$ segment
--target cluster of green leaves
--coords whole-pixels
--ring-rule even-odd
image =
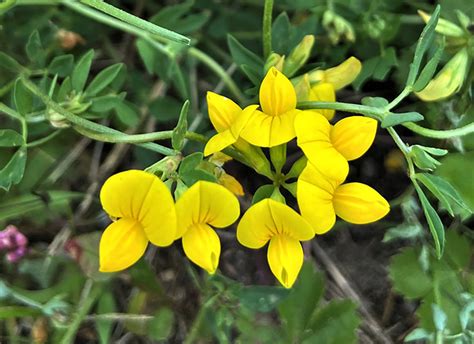
[[[390,266],[390,276],[393,282],[394,289],[405,297],[412,300],[421,300],[421,304],[415,313],[420,321],[418,327],[405,338],[406,341],[419,340],[424,340],[434,343],[444,342],[471,343],[474,337],[474,276],[472,272],[472,239],[465,235],[461,235],[452,230],[447,233],[445,253],[442,260],[437,260],[431,249],[424,246],[420,247],[406,248],[392,258]]]

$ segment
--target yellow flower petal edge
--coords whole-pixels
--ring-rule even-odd
[[[226,172],[222,173],[218,180],[218,183],[223,186],[237,196],[242,196],[246,193],[244,193],[243,187],[237,179],[231,175],[227,174]]]
[[[176,228],[177,222],[174,201],[169,190],[166,186],[158,177],[153,174],[138,170],[130,170],[118,173],[108,178],[104,184],[100,192],[100,200],[105,211],[112,217],[119,218],[131,219],[139,223],[143,229],[149,241],[158,246],[168,246],[173,242],[176,234]]]
[[[351,116],[338,121],[331,130],[331,141],[335,149],[344,156],[346,160],[350,161],[358,158],[365,154],[372,144],[376,135],[377,127],[377,121],[371,118],[360,116]]]
[[[313,231],[309,223],[305,220],[295,211],[286,205],[271,199],[264,199],[249,208],[242,217],[237,227],[237,240],[244,246],[249,248],[256,249],[263,247],[275,234],[284,234],[292,237],[297,240],[304,241],[312,239],[314,235]]]
[[[293,285],[300,270],[303,262],[303,254],[300,242],[312,239],[315,236],[313,230],[308,222],[292,209],[286,205],[270,199],[265,199],[251,206],[243,216],[237,228],[237,239],[243,246],[254,249],[260,248],[270,241],[267,254],[269,265],[274,275],[284,287],[289,288]]]
[[[294,109],[283,114],[276,116],[269,115],[261,111],[257,110],[253,113],[240,135],[246,141],[258,147],[273,147],[290,141],[296,136],[295,132],[294,123],[296,117],[302,111]]]
[[[247,123],[258,106],[256,105],[251,105],[240,111],[234,118],[229,128],[222,131],[217,134],[210,139],[207,143],[204,150],[204,156],[208,156],[215,153],[220,151],[237,142],[239,138],[241,132]]]
[[[302,217],[306,219],[311,225],[315,233],[319,235],[323,234],[330,230],[334,225],[336,220],[336,215],[333,203],[333,196],[336,189],[344,180],[347,175],[338,180],[333,180],[324,175],[321,171],[312,164],[308,162],[305,168],[300,175],[297,182],[297,201]]]
[[[328,69],[324,71],[324,78],[323,82],[330,83],[334,85],[335,90],[339,90],[352,83],[356,78],[360,72],[362,68],[362,64],[356,57],[350,57],[337,66]]]
[[[182,243],[183,249],[187,257],[193,262],[211,274],[214,274],[218,266],[221,249],[220,241],[218,236],[214,230],[210,226],[200,223],[202,224],[196,224],[192,226],[187,230],[182,239]]]
[[[207,94],[208,112],[210,120],[217,132],[221,132],[225,130],[230,128],[242,110],[237,104],[228,98],[215,93],[208,91]]]
[[[282,73],[274,67],[271,67],[264,78],[260,87],[259,96],[260,104],[263,112],[271,116],[278,116],[296,108],[296,102],[297,102],[295,90],[290,80]]]
[[[271,238],[267,253],[267,257],[271,271],[282,285],[286,288],[291,288],[295,281],[300,271],[303,264],[304,256],[302,247],[299,241],[291,237],[280,234],[281,235],[276,235]]]
[[[327,176],[336,180],[342,180],[348,175],[349,167],[347,160],[333,145],[331,135],[332,127],[326,118],[320,114],[310,111],[304,111],[297,116],[295,120],[295,129],[297,137],[297,144],[303,151],[305,155],[311,163]]]
[[[387,215],[390,209],[389,203],[375,190],[367,185],[359,183],[348,183],[340,186],[335,190],[333,203],[336,214],[344,220],[351,223],[358,224],[365,224],[377,221]]]
[[[108,226],[102,235],[99,248],[99,259],[100,265],[99,270],[102,272],[114,272],[126,269],[138,261],[143,255],[148,244],[148,239],[139,223],[130,219],[121,219]]]

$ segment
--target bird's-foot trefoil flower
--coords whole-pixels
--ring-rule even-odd
[[[309,79],[308,74],[305,74],[301,80],[295,85],[295,90],[297,95],[298,101],[309,101],[332,102],[336,102],[336,97],[335,90],[333,84],[325,82],[321,82],[311,86]],[[319,109],[315,110],[305,110],[305,112],[315,112],[321,114],[329,120],[333,118],[335,114],[335,110],[331,109]]]
[[[138,170],[130,170],[113,175],[107,179],[100,192],[100,198],[103,208],[109,216],[116,220],[108,226],[101,237],[99,250],[100,260],[100,272],[112,272],[122,270],[134,264],[144,253],[149,241],[156,246],[168,246],[172,244],[176,235],[176,215],[174,201],[168,188],[158,177],[153,174]]]
[[[301,110],[296,109],[297,102],[295,89],[289,79],[273,66],[266,75],[260,87],[259,98],[261,110],[255,110],[251,115],[241,133],[240,136],[248,142],[256,146],[263,147],[273,147],[290,141],[295,137],[294,122],[296,116]]]
[[[237,239],[243,246],[254,249],[258,249],[264,247],[268,241],[269,243],[267,255],[269,265],[272,272],[282,285],[286,288],[290,288],[294,283],[302,266],[304,257],[302,247],[300,241],[311,240],[314,236],[314,232],[309,223],[291,208],[286,205],[271,199],[265,199],[251,206],[243,216],[237,228]]]
[[[183,249],[187,257],[193,262],[210,273],[214,274],[218,266],[221,248],[219,237],[212,227],[221,228],[227,227],[236,221],[240,214],[240,208],[238,200],[234,194],[221,185],[204,181],[198,181],[187,190],[176,202],[176,210],[178,218],[178,227],[176,239],[182,238],[182,243]]]
[[[346,221],[355,224],[367,224],[378,220],[385,216],[389,211],[390,207],[388,203],[377,191],[365,184],[354,182],[342,184],[347,177],[347,173],[341,173],[334,178],[329,178],[320,170],[309,162],[297,180],[297,197],[298,205],[302,215],[312,226],[316,234],[323,234],[331,229],[335,223],[336,219],[336,215]]]
[[[362,65],[360,61],[356,58],[351,56],[340,64],[334,67],[324,70],[315,70],[309,73],[309,80],[312,85],[318,83],[329,83],[334,86],[335,90],[339,90],[352,83],[356,78],[362,69]]]
[[[314,112],[305,111],[298,115],[295,121],[295,128],[297,136],[297,144],[303,151],[308,160],[326,175],[334,179],[341,175],[347,175],[349,168],[348,161],[355,160],[364,154],[371,146],[375,137],[377,126],[377,121],[368,117],[358,116],[347,117],[339,121],[333,126],[328,121],[324,116]]]

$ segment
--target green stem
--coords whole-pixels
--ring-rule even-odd
[[[188,54],[194,57],[198,60],[206,65],[219,76],[228,88],[234,95],[237,99],[241,103],[245,102],[245,97],[237,85],[230,77],[226,72],[224,68],[208,55],[196,48],[192,47],[188,49]]]
[[[100,133],[91,131],[80,126],[73,127],[76,131],[82,135],[93,139],[98,141],[114,143],[144,143],[153,141],[158,140],[162,140],[171,138],[172,134],[172,130],[166,131],[156,132],[141,134],[130,135],[122,133]]]
[[[23,139],[25,143],[27,142],[28,134],[28,126],[25,118],[20,114],[14,110],[4,104],[4,103],[0,102],[0,112],[4,113],[10,117],[19,121],[21,125],[22,135]]]
[[[362,114],[369,117],[382,121],[383,119],[389,112],[384,109],[363,105],[347,103],[335,102],[306,101],[297,103],[297,108],[302,110],[315,109],[333,109],[339,111],[344,111],[352,113]]]
[[[63,344],[69,344],[74,342],[76,334],[82,322],[89,312],[90,310],[97,300],[101,293],[103,288],[101,284],[94,284],[93,280],[88,280],[85,285],[83,292],[83,296],[81,299],[80,304],[75,312],[75,316],[72,322],[68,327],[60,343]]]
[[[263,50],[265,59],[271,54],[272,50],[272,22],[273,0],[265,0],[264,7],[262,32],[263,36]]]
[[[142,19],[130,14],[107,3],[103,1],[91,0],[80,0],[80,2],[96,9],[120,20],[131,25],[153,34],[169,40],[188,45],[190,44],[190,39],[184,36],[170,30],[163,28],[152,23]]]
[[[74,125],[76,130],[79,127],[92,135],[108,134],[121,135],[127,135],[119,131],[96,123],[80,117],[64,109],[52,100],[46,95],[32,82],[28,78],[23,78],[22,80],[26,87],[35,95],[42,100],[46,107],[56,112],[61,115],[72,124]],[[176,155],[178,152],[169,148],[153,143],[141,143],[140,146],[147,149],[157,152],[164,155]]]
[[[414,132],[420,135],[427,137],[439,139],[444,139],[463,136],[468,135],[474,133],[474,122],[462,127],[454,129],[444,130],[435,130],[422,127],[414,123],[408,122],[410,123],[403,123],[402,125]]]
[[[406,86],[400,94],[386,106],[386,110],[388,111],[395,107],[397,105],[412,92],[412,88],[408,86]]]
[[[196,317],[192,325],[188,335],[186,337],[184,344],[190,344],[195,343],[201,327],[203,322],[205,318],[206,313],[218,298],[221,295],[217,294],[210,298],[203,304]]]
[[[27,147],[30,148],[36,147],[41,145],[49,141],[59,135],[62,131],[63,130],[57,130],[44,137],[34,141],[27,143]]]

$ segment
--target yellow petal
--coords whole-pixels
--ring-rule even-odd
[[[295,136],[295,130],[294,125],[295,117],[302,111],[294,109],[278,116],[272,116],[258,110],[255,111],[240,134],[241,137],[248,142],[256,146],[263,147],[272,147],[291,141]]]
[[[244,191],[242,186],[238,180],[234,177],[224,172],[220,177],[218,181],[219,183],[225,187],[230,191],[237,196],[242,196],[244,195]]]
[[[375,190],[367,185],[359,183],[348,183],[342,185],[337,188],[334,194],[334,207],[337,215],[348,222],[358,224],[364,224],[376,221],[385,216],[389,212],[390,207],[387,201]]]
[[[230,128],[232,124],[235,120],[242,110],[237,104],[228,98],[212,92],[207,92],[208,113],[210,120],[217,132],[221,132],[225,130]]]
[[[263,111],[266,115],[277,116],[283,114],[296,108],[296,94],[293,86],[288,78],[274,67],[271,67],[267,73],[260,87],[259,96],[260,104]]]
[[[208,224],[215,227],[222,228],[230,225],[238,219],[240,212],[240,206],[238,200],[234,194],[221,185],[214,183],[203,181],[199,181],[193,185],[180,197],[176,203],[176,211],[178,216],[179,222],[177,234],[177,238],[181,237],[192,226],[198,224]]]
[[[373,142],[377,131],[377,121],[371,118],[360,116],[351,116],[338,121],[334,126],[331,132],[331,141],[336,150],[342,154],[348,161],[356,159],[360,157],[369,149]]]
[[[298,241],[310,240],[314,236],[314,232],[308,222],[306,221],[297,213],[291,208],[286,205],[271,199],[265,199],[250,207],[243,216],[237,228],[237,240],[244,246],[255,249],[262,248],[275,234],[284,234]]]
[[[336,189],[343,181],[344,179],[337,181],[329,179],[309,162],[298,178],[297,187],[297,200],[300,211],[302,215],[312,226],[316,234],[322,234],[330,230],[334,225],[336,218],[333,203],[333,196]]]
[[[207,271],[211,274],[214,274],[218,266],[221,248],[219,237],[211,227],[205,224],[195,224],[189,228],[182,238],[182,243],[183,249],[187,257],[194,263]]]
[[[204,149],[204,156],[208,156],[215,153],[219,152],[231,145],[235,143],[237,139],[233,134],[230,129],[222,131],[210,138],[206,145]]]
[[[283,234],[272,237],[268,248],[267,257],[271,271],[279,281],[285,288],[291,288],[295,281],[303,264],[304,257],[302,248],[299,241]]]
[[[422,91],[414,93],[425,102],[440,100],[448,97],[457,92],[463,84],[466,73],[469,60],[469,56],[466,48],[459,51],[440,71],[428,84]]]
[[[350,84],[354,81],[360,72],[362,67],[361,63],[358,59],[354,57],[350,57],[337,66],[328,69],[324,71],[324,82],[333,84],[334,88],[337,90],[341,89]]]
[[[305,155],[311,163],[327,176],[336,180],[343,180],[348,173],[349,169],[349,165],[343,155],[336,150],[331,141],[331,132],[332,128],[327,119],[323,116],[314,112],[309,111],[304,111],[297,116],[295,122],[295,129],[297,137],[297,144],[303,151]]]
[[[316,101],[333,102],[336,100],[335,91],[333,84],[329,83],[319,83],[312,87],[310,92],[309,99],[311,101]],[[336,110],[326,109],[319,109],[315,112],[317,112],[321,114],[329,120],[333,119]]]
[[[99,248],[100,266],[99,270],[102,272],[113,272],[125,269],[134,264],[144,253],[148,244],[148,240],[141,226],[136,221],[129,219],[121,219],[108,226],[102,235]]]
[[[113,175],[107,179],[102,188],[100,194],[100,200],[105,211],[111,216],[118,218],[124,218],[133,219],[140,223],[148,238],[154,245],[161,246],[168,246],[173,242],[176,232],[176,213],[173,199],[170,192],[164,183],[157,177],[153,174],[138,170],[130,170]]]

